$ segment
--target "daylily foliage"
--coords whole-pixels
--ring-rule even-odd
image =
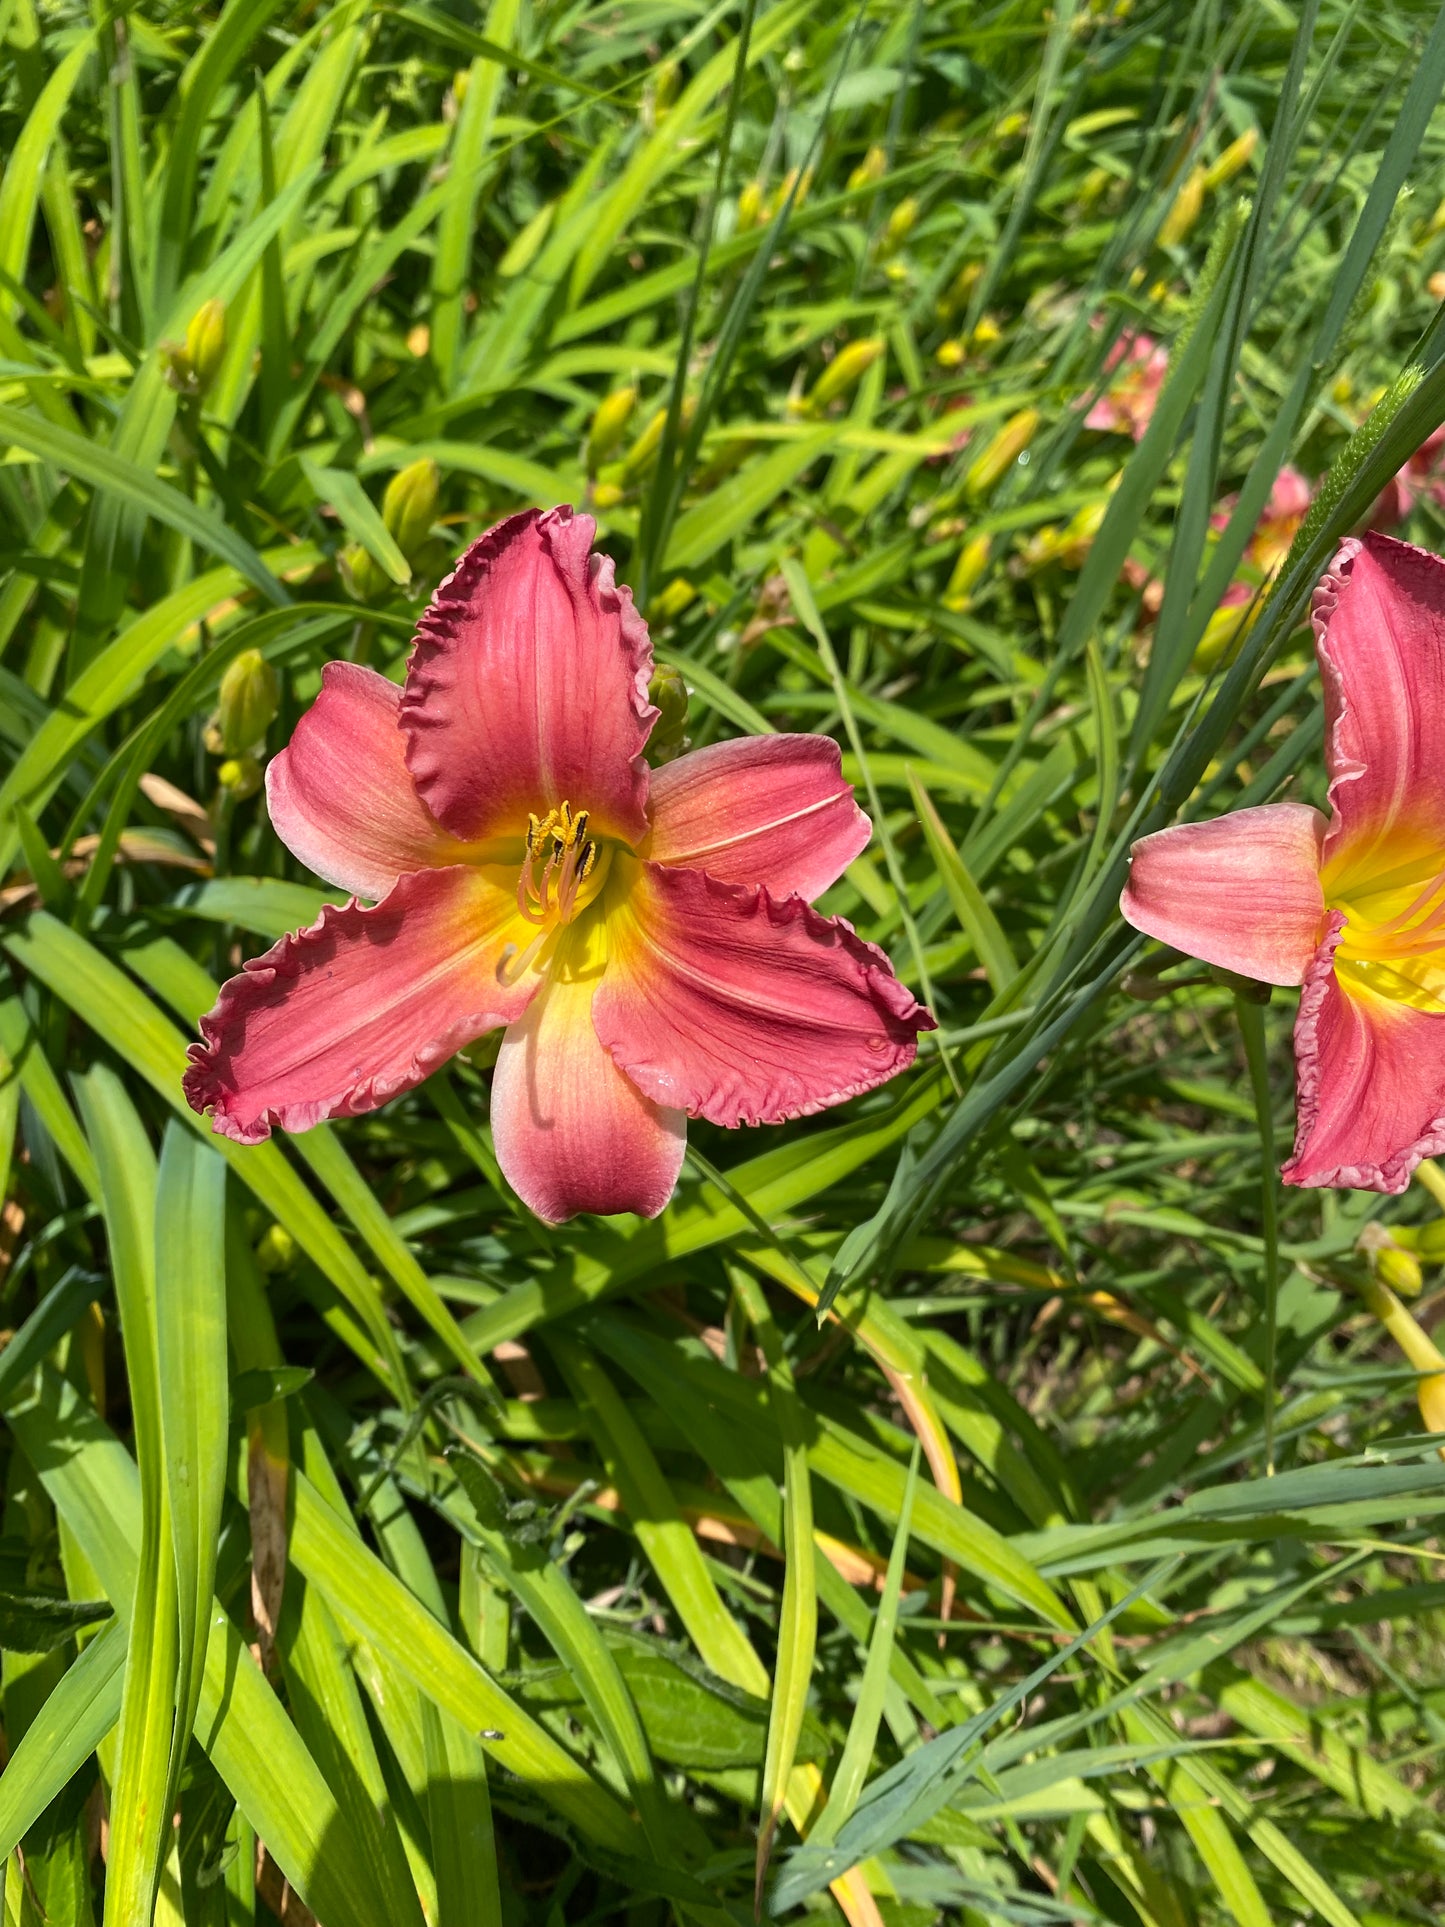
[[[1325,701],[1329,815],[1299,802],[1281,802],[1164,830],[1137,843],[1121,909],[1135,927],[1210,963],[1269,984],[1303,987],[1295,1031],[1299,1126],[1294,1153],[1283,1174],[1288,1183],[1402,1192],[1419,1161],[1445,1151],[1445,773],[1438,750],[1445,725],[1445,561],[1381,534],[1346,540],[1314,597],[1313,620]]]
[[[403,689],[354,662],[329,663],[320,696],[266,774],[273,826],[300,861],[354,897],[249,964],[224,987],[192,1050],[185,1094],[221,1133],[246,1143],[379,1107],[484,1033],[505,1026],[491,1093],[497,1159],[519,1196],[546,1221],[580,1212],[657,1214],[670,1198],[683,1158],[687,1115],[729,1126],[797,1118],[877,1086],[914,1060],[917,1033],[935,1022],[896,978],[883,952],[809,906],[865,847],[870,833],[830,739],[779,735],[715,743],[650,772],[643,753],[659,713],[647,698],[654,663],[647,629],[606,557],[592,556],[593,520],[566,508],[515,515],[476,541],[438,591],[419,626]]]

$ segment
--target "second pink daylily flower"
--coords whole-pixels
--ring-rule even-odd
[[[914,1059],[917,1033],[935,1025],[875,947],[810,907],[870,838],[830,738],[776,736],[720,742],[650,772],[642,754],[658,712],[647,701],[653,662],[647,630],[607,558],[592,556],[593,520],[565,509],[514,516],[477,541],[438,592],[420,625],[404,688],[350,662],[328,664],[320,695],[266,775],[271,822],[296,857],[354,898],[246,965],[202,1023],[184,1090],[219,1132],[244,1143],[372,1109],[415,1085],[482,1033],[505,1026],[491,1093],[495,1151],[508,1180],[537,1215],[554,1223],[580,1211],[656,1215],[669,1199],[682,1162],[688,1114],[731,1126],[796,1118],[876,1087]]]
[[[1445,562],[1419,549],[1373,533],[1344,543],[1315,596],[1313,619],[1324,693],[1329,814],[1289,801],[1166,829],[1137,843],[1121,908],[1134,927],[1207,962],[1266,983],[1303,986],[1295,1030],[1298,1121],[1296,1148],[1282,1175],[1289,1184],[1402,1191],[1418,1162],[1445,1149]]]
[[[1091,430],[1125,433],[1140,442],[1150,422],[1167,373],[1169,350],[1144,332],[1131,332],[1121,335],[1110,348],[1104,370],[1114,376],[1109,386],[1094,402],[1084,418],[1084,425]]]

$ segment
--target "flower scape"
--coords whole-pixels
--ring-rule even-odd
[[[647,630],[607,558],[591,554],[594,520],[567,508],[516,515],[474,542],[423,615],[403,689],[362,665],[331,663],[320,696],[266,773],[272,825],[295,855],[353,900],[279,943],[224,986],[184,1079],[188,1102],[242,1144],[379,1107],[488,1031],[505,1027],[492,1090],[492,1125],[500,1168],[530,1209],[552,1223],[581,1212],[658,1214],[671,1196],[684,1154],[688,1114],[726,1126],[773,1123],[817,1111],[877,1086],[914,1061],[917,1033],[935,1026],[878,948],[810,907],[866,845],[870,832],[830,740],[786,734],[718,743],[650,771],[643,754],[659,712],[647,699],[654,664]]]

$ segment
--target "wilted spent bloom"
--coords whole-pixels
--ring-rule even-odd
[[[1259,132],[1258,127],[1251,127],[1229,144],[1215,161],[1204,170],[1203,185],[1206,190],[1213,190],[1231,180],[1247,166],[1258,144]]]
[[[411,463],[394,475],[384,493],[382,508],[383,522],[404,556],[411,562],[428,538],[436,512],[440,489],[440,473],[435,461],[427,456]]]
[[[1205,186],[1205,170],[1197,165],[1185,177],[1159,230],[1158,241],[1163,248],[1180,244],[1193,230],[1203,209]]]
[[[1004,423],[967,471],[963,485],[965,495],[972,500],[978,500],[988,495],[1029,446],[1040,424],[1041,416],[1035,408],[1024,408]]]
[[[847,179],[847,190],[855,192],[870,185],[875,184],[883,178],[887,169],[887,160],[884,148],[879,144],[870,146],[862,161],[855,166]]]
[[[689,746],[685,732],[688,717],[689,695],[683,676],[672,666],[664,664],[656,667],[648,687],[648,700],[659,712],[647,749],[648,760],[656,767],[672,761]]]
[[[850,343],[839,349],[814,384],[803,405],[806,412],[817,413],[854,386],[862,376],[885,351],[886,343],[882,336],[874,336]]]
[[[628,385],[613,391],[600,402],[594,414],[589,432],[586,450],[586,461],[589,473],[595,473],[620,444],[638,397],[636,386]]]

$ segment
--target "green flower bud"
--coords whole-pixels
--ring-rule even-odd
[[[367,550],[359,543],[350,543],[340,551],[337,558],[344,585],[353,598],[365,604],[382,599],[392,589],[390,578],[375,564]]]
[[[440,473],[435,461],[428,457],[413,462],[393,476],[385,491],[382,507],[383,522],[409,561],[427,540],[437,509],[440,485]]]
[[[188,326],[184,350],[195,392],[202,395],[210,388],[219,369],[226,347],[226,309],[220,298],[211,298],[199,308]]]
[[[272,1223],[262,1235],[256,1246],[255,1255],[260,1268],[269,1275],[289,1269],[296,1259],[297,1247],[294,1236],[280,1223]]]
[[[870,366],[885,352],[886,342],[882,337],[874,336],[850,343],[840,349],[818,378],[808,397],[809,411],[817,411],[854,386]]]
[[[280,685],[276,671],[257,649],[250,649],[237,656],[224,673],[220,685],[216,721],[223,753],[229,757],[241,757],[261,744],[279,709]]]
[[[881,242],[880,253],[886,257],[901,248],[914,230],[920,210],[918,200],[911,196],[896,204],[890,215]]]
[[[221,764],[218,773],[219,786],[236,801],[244,800],[257,792],[262,784],[262,767],[256,756],[247,755],[229,759]]]
[[[967,472],[964,482],[964,492],[972,501],[987,496],[1028,446],[1039,426],[1041,418],[1037,410],[1026,407],[1014,415],[1000,428]]]
[[[887,160],[884,148],[876,144],[869,148],[862,161],[853,169],[848,178],[847,187],[851,193],[881,181],[887,170]]]
[[[684,678],[676,668],[663,664],[657,666],[649,685],[648,699],[661,712],[653,733],[654,741],[677,741],[686,727],[689,703],[689,695]]]
[[[589,473],[595,473],[620,444],[639,394],[636,386],[628,385],[613,391],[602,400],[595,412],[589,433],[586,451],[586,462]]]

